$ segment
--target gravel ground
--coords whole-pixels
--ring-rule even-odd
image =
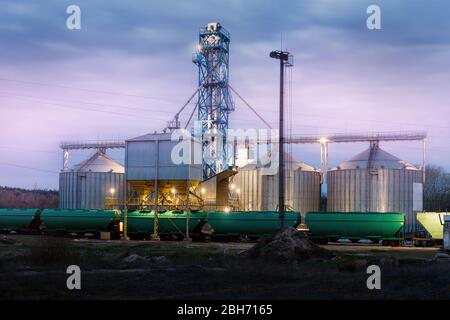
[[[255,243],[216,243],[117,241],[84,240],[15,235],[0,236],[0,299],[450,299],[450,260],[444,257],[436,258],[439,248],[412,248],[398,247],[394,248],[370,245],[353,245],[333,244],[322,247],[333,253],[332,258],[314,259],[293,263],[278,263],[274,261],[251,260],[244,253]],[[66,286],[66,267],[72,263],[81,267],[81,290],[68,290]],[[382,290],[367,290],[367,265],[380,265]]]

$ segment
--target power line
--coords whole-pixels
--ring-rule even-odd
[[[334,120],[341,120],[357,122],[380,123],[385,124],[402,125],[413,126],[417,126],[417,123],[400,122],[396,122],[385,120],[372,120],[357,118],[338,117],[338,116],[325,115],[311,114],[296,112],[293,111],[292,114],[298,115],[306,117],[321,118],[326,118]],[[443,126],[437,125],[430,123],[422,123],[421,121],[420,125],[427,126],[437,128],[450,129],[450,126]],[[277,113],[277,110],[259,109],[259,112]]]
[[[19,100],[25,100],[25,101],[29,100],[34,101],[38,103],[50,106],[58,107],[63,108],[75,109],[94,112],[110,114],[115,115],[132,117],[142,119],[161,121],[166,121],[166,119],[154,117],[148,117],[131,114],[116,112],[104,110],[93,109],[77,106],[71,106],[46,102],[45,102],[30,98],[3,96],[6,98],[14,99]]]
[[[152,100],[174,102],[180,103],[184,103],[184,101],[180,100],[164,98],[139,95],[125,93],[83,88],[69,86],[56,84],[45,83],[13,79],[5,78],[0,78],[0,81],[4,81],[20,83],[42,86],[59,87],[61,88],[77,90],[104,94],[117,95],[133,97],[148,99]],[[353,121],[373,123],[388,123],[396,125],[402,125],[417,126],[417,123],[397,122],[381,120],[372,120],[364,119],[348,118],[326,115],[318,115],[295,112],[291,113],[307,117],[328,118],[333,119],[337,119],[349,121]],[[437,126],[433,124],[429,123],[421,123],[424,125],[431,126],[437,128],[443,128],[450,129],[450,126]],[[277,110],[267,109],[259,109],[258,112],[264,112],[277,113]],[[93,103],[86,102],[86,103],[93,104]],[[132,107],[125,107],[128,108],[134,108]],[[171,111],[166,113],[172,113]],[[196,102],[191,102],[194,104]]]
[[[0,78],[0,81],[4,81],[20,83],[40,86],[53,87],[83,91],[97,93],[113,95],[116,95],[132,97],[148,99],[152,100],[165,101],[183,103],[183,101],[179,100],[164,98],[160,98],[140,95],[125,93],[101,90],[82,88],[69,86],[56,84],[45,83],[29,81],[20,80],[5,78]]]
[[[94,112],[106,113],[116,115],[137,117],[141,119],[145,118],[146,119],[160,121],[166,121],[166,118],[157,118],[155,117],[149,118],[132,114],[122,113],[104,110],[93,109],[76,106],[71,106],[38,101],[41,100],[49,100],[81,103],[108,107],[129,109],[172,114],[170,111],[157,110],[155,111],[142,108],[114,105],[109,105],[84,101],[61,99],[56,99],[25,95],[21,95],[5,92],[0,92],[0,94],[6,95],[7,98],[19,99],[20,100],[26,99],[39,102],[38,103],[52,106],[82,110]],[[348,118],[333,116],[316,115],[296,112],[291,111],[289,112],[308,117],[324,118],[335,119],[339,119],[347,121],[352,121],[376,123],[385,123],[411,125],[417,125],[417,124],[397,122],[372,120]],[[309,127],[319,129],[341,130],[341,128],[309,125],[302,124],[301,127]],[[38,84],[38,83],[0,78],[0,80]],[[447,150],[426,148],[429,150],[443,152],[450,152]],[[112,92],[86,89],[88,91],[104,93],[110,93]],[[435,138],[450,139],[448,136],[428,136]],[[436,126],[431,124],[427,124],[435,128],[450,128],[447,126]],[[245,120],[234,120],[234,122],[248,123]],[[263,112],[277,112],[273,110],[262,109]],[[151,98],[157,100],[167,100],[169,99],[157,98]],[[55,86],[71,88],[71,87],[55,85]],[[72,89],[85,90],[81,88],[74,88]],[[50,85],[48,84],[42,84],[40,82],[39,85]],[[126,94],[117,93],[121,95],[128,95]],[[169,100],[174,101],[178,102],[178,100]],[[272,124],[276,122],[268,122]],[[14,97],[8,97],[8,95],[12,96]],[[147,98],[151,97],[144,97]]]
[[[161,101],[183,103],[184,101],[180,100],[154,97],[124,93],[100,90],[81,88],[62,85],[36,82],[4,78],[0,78],[0,81],[6,81],[20,83],[43,86],[57,87],[98,93],[116,95],[135,97]],[[306,117],[337,119],[347,121],[359,122],[391,124],[396,125],[400,125],[417,126],[417,123],[398,122],[383,120],[373,120],[341,117],[326,115],[322,115],[302,113],[291,111],[292,114],[300,115]],[[120,106],[108,105],[90,102],[71,100],[75,102],[109,107],[131,109],[171,114],[174,112],[159,110],[148,110],[144,108],[125,106]],[[431,123],[422,123],[422,125],[430,126],[436,128],[450,129],[450,126],[437,126]],[[277,113],[277,110],[265,109],[259,109],[258,112],[264,112]],[[40,99],[57,100],[57,99],[40,98]],[[60,101],[64,101],[64,99],[59,99]],[[70,102],[70,99],[65,101]],[[195,101],[190,103],[195,104]],[[5,94],[11,94],[10,92]]]
[[[21,148],[13,146],[0,146],[0,149],[5,149],[22,151],[29,152],[36,152],[48,154],[61,155],[62,152],[51,151],[47,150],[37,149]],[[71,154],[71,157],[85,157],[85,155],[77,154]]]
[[[38,171],[55,174],[59,174],[59,172],[55,171],[53,171],[45,169],[31,167],[27,166],[19,165],[11,163],[5,162],[0,162],[1,165],[5,165],[10,166],[27,169],[31,170]]]
[[[86,101],[78,100],[63,99],[57,98],[59,99],[52,98],[42,97],[30,95],[26,95],[14,93],[6,92],[0,92],[0,94],[2,94],[20,97],[36,99],[45,100],[55,101],[59,101],[73,103],[77,103],[86,104],[105,107],[112,108],[116,108],[134,110],[149,112],[164,113],[169,114],[173,114],[173,112],[161,110],[151,110],[147,108],[125,106],[123,105],[114,105],[98,103]]]

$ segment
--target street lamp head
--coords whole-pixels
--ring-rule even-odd
[[[284,61],[288,61],[289,57],[289,53],[288,52],[284,52],[279,50],[274,51],[270,52],[270,57],[276,59],[278,59]]]

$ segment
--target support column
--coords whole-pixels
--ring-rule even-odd
[[[156,145],[156,161],[155,178],[155,182],[154,180],[155,186],[155,197],[154,216],[154,220],[153,231],[152,240],[156,241],[160,240],[158,228],[158,209],[159,191],[159,187],[158,183],[159,177],[158,172],[159,174],[159,142],[157,139],[155,143]]]
[[[423,139],[422,144],[422,154],[423,152],[422,159],[422,168],[423,184],[425,184],[426,180],[426,139]]]
[[[186,182],[186,204],[185,208],[186,212],[186,232],[185,239],[186,241],[190,241],[191,239],[189,233],[189,223],[190,215],[189,196],[189,187],[190,183],[188,179]]]
[[[323,140],[325,141],[320,141],[321,155],[321,166],[322,184],[326,184],[326,177],[328,169],[328,141],[327,141]]]
[[[67,149],[63,149],[63,171],[67,171],[69,168],[69,150]]]

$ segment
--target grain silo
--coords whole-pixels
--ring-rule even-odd
[[[327,172],[327,211],[332,212],[403,212],[406,216],[406,221],[404,231],[407,235],[413,233],[416,225],[415,212],[422,211],[423,181],[422,171],[410,164],[379,148],[378,143],[372,143],[370,148],[358,154],[351,159],[344,162]]]
[[[201,156],[201,144],[188,135],[184,135],[174,138],[171,133],[152,133],[134,138],[126,141],[126,179],[129,186],[129,203],[142,209],[154,207],[156,198],[160,208],[184,208],[187,201],[191,202],[197,199],[193,195],[195,189],[202,180],[202,159],[197,159],[199,153]]]
[[[123,197],[124,167],[119,163],[110,157],[102,150],[98,150],[93,156],[70,169],[64,171],[60,173],[59,190],[59,207],[62,209],[104,209],[119,205]]]
[[[278,174],[264,174],[264,171],[253,164],[248,164],[238,170],[232,181],[233,187],[238,194],[239,204],[239,209],[247,211],[273,211],[278,209]],[[320,206],[321,178],[320,171],[309,165],[303,162],[286,155],[285,173],[286,181],[286,201],[285,203],[288,209],[305,213],[309,211],[318,211]]]

